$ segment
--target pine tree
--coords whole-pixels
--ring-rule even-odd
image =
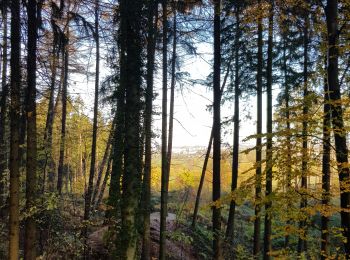
[[[221,209],[220,205],[221,189],[220,171],[221,153],[221,125],[220,106],[221,96],[220,85],[221,63],[221,20],[220,16],[221,10],[221,0],[217,0],[213,2],[214,6],[214,50],[213,83],[213,98],[214,102],[213,109],[213,197],[212,199],[214,204],[212,208],[213,210],[212,220],[213,226],[213,254],[214,252],[213,259],[222,259],[222,252],[220,235],[221,229]]]
[[[350,202],[350,192],[346,190],[346,183],[350,177],[350,170],[348,164],[348,150],[346,140],[346,131],[344,127],[343,110],[341,103],[341,96],[339,82],[339,70],[338,63],[339,51],[338,12],[338,0],[328,0],[326,8],[326,17],[328,40],[328,62],[327,75],[330,98],[332,118],[332,124],[334,136],[336,153],[336,158],[338,165],[338,171],[340,186],[340,205],[342,209],[341,216],[341,225],[344,230],[343,233],[346,240],[344,243],[345,250],[347,257],[350,257],[350,213],[343,210],[349,208]]]
[[[32,208],[36,206],[37,188],[37,147],[36,102],[36,68],[37,56],[38,22],[37,13],[39,12],[36,0],[28,0],[28,45],[27,68],[27,94],[26,103],[27,125],[27,149],[26,172],[26,208],[29,215],[26,219],[25,228],[25,259],[33,260],[36,259],[36,227],[35,216],[31,212]]]
[[[20,0],[11,0],[11,58],[10,62],[11,70],[11,82],[10,84],[11,88],[10,121],[10,130],[11,134],[10,139],[10,200],[9,225],[9,260],[15,260],[19,259],[19,191],[19,145],[19,132],[20,110],[20,87],[21,81],[20,58]]]

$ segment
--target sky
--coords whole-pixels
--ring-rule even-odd
[[[212,113],[206,108],[212,104],[213,96],[213,92],[205,86],[199,85],[188,85],[182,88],[177,84],[176,88],[174,120],[174,135],[173,144],[175,147],[188,146],[197,146],[206,147],[209,141],[212,123]],[[212,70],[211,65],[206,62],[212,59],[212,46],[208,44],[202,44],[198,46],[198,52],[204,54],[199,56],[193,57],[187,60],[179,70],[190,73],[190,78],[203,80],[209,75]],[[251,97],[249,101],[240,101],[240,108],[242,112],[240,126],[240,143],[250,146],[254,145],[255,140],[244,142],[242,141],[250,135],[254,135],[256,130],[255,117],[256,105],[255,97]],[[227,128],[222,130],[222,142],[232,145],[233,136],[232,131],[232,125]],[[224,104],[221,109],[221,113],[222,119],[233,116],[233,102],[230,104]],[[160,109],[163,96],[159,95],[155,101],[158,113],[162,111]],[[154,125],[158,128],[160,134],[161,124],[161,115],[154,118]],[[156,82],[156,91],[161,94],[161,81]],[[247,113],[243,112],[248,108],[252,117],[252,121],[246,118]],[[168,96],[171,94],[169,90]]]
[[[174,130],[173,147],[196,146],[207,147],[210,135],[212,122],[212,113],[207,109],[208,105],[212,105],[213,92],[205,86],[199,85],[185,85],[181,88],[177,83],[175,94]],[[182,64],[180,71],[190,73],[190,79],[199,79],[204,80],[212,70],[211,66],[208,62],[212,56],[212,46],[209,44],[203,44],[198,47],[198,52],[203,54],[198,56],[190,57]],[[241,100],[240,105],[241,112],[240,131],[240,145],[253,146],[256,140],[244,141],[244,139],[250,135],[254,135],[256,131],[256,126],[255,122],[256,114],[256,98],[254,96],[247,100]],[[82,75],[71,75],[71,82],[69,90],[71,95],[76,96],[79,94],[84,100],[88,116],[92,117],[94,92],[93,75],[88,79]],[[156,146],[160,145],[161,123],[162,86],[160,78],[160,74],[155,80],[155,90],[158,94],[154,102],[155,111],[159,113],[153,117],[153,126],[157,136],[154,142]],[[233,127],[232,125],[222,130],[222,143],[232,145]],[[221,111],[222,119],[233,116],[233,102],[224,104]],[[106,118],[110,117],[109,107],[99,102],[99,109]],[[102,81],[108,73],[106,66],[105,61],[101,61],[102,66],[101,79]],[[251,119],[246,118],[247,113],[243,111],[249,111]],[[94,66],[92,61],[90,72],[94,72]],[[265,106],[265,99],[263,96],[263,109]],[[170,77],[168,77],[168,86],[170,87]],[[168,92],[168,98],[170,97],[170,88]],[[265,127],[263,124],[263,131]]]

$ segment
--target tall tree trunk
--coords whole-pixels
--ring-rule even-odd
[[[262,21],[262,17],[260,14],[258,17],[258,40],[257,42],[258,46],[258,50],[257,59],[258,57],[257,66],[257,128],[256,151],[256,168],[255,201],[255,212],[254,227],[253,250],[253,255],[257,258],[260,252],[260,241],[261,219],[260,215],[261,209],[261,195],[262,185],[261,181],[262,173],[262,136],[261,138],[262,130],[262,89],[263,67],[263,38],[262,34],[263,32]],[[258,0],[259,9],[261,9],[261,2],[262,1]]]
[[[64,156],[66,136],[66,127],[67,105],[67,98],[68,76],[68,61],[69,57],[68,44],[68,33],[66,37],[67,37],[64,41],[64,45],[62,49],[63,54],[62,57],[64,65],[63,68],[63,74],[64,76],[62,84],[62,112],[61,133],[61,138],[60,147],[59,160],[58,173],[57,186],[57,190],[60,196],[62,193],[63,174],[64,166]]]
[[[2,83],[1,81],[2,89],[2,93],[0,99],[0,107],[1,111],[0,116],[0,205],[5,205],[5,186],[6,188],[5,174],[4,173],[8,166],[7,159],[6,134],[7,111],[8,107],[7,101],[9,93],[9,87],[7,83],[7,68],[8,58],[7,60],[8,53],[7,48],[8,48],[7,44],[8,40],[7,39],[8,35],[7,16],[7,12],[8,4],[6,0],[2,7],[3,30],[2,49],[3,49],[2,56]],[[0,206],[0,218],[2,215],[2,211]]]
[[[213,89],[213,98],[214,102],[213,109],[213,195],[212,199],[214,204],[212,208],[213,210],[212,221],[214,238],[213,239],[213,259],[222,259],[221,236],[221,209],[220,205],[216,205],[215,203],[219,202],[221,195],[220,166],[221,158],[221,123],[220,106],[221,96],[220,85],[221,63],[221,21],[220,17],[221,9],[221,0],[214,0],[214,46]]]
[[[91,154],[91,158],[90,171],[87,191],[85,195],[85,200],[84,219],[87,223],[90,217],[91,205],[91,201],[93,190],[93,184],[95,172],[96,160],[97,133],[98,107],[99,83],[100,58],[99,32],[99,0],[95,0],[95,26],[94,37],[96,45],[95,76],[95,87],[94,106],[93,129],[92,139]],[[84,237],[85,241],[84,252],[84,256],[88,258],[88,252],[86,251],[87,247],[87,241],[88,225],[84,229]]]
[[[324,207],[328,207],[330,204],[331,195],[330,192],[330,178],[331,180],[330,171],[330,160],[331,146],[330,144],[331,140],[330,136],[331,126],[331,116],[329,91],[327,79],[327,75],[325,73],[324,86],[324,107],[323,130],[323,146],[322,169],[322,203]],[[328,216],[322,215],[321,220],[321,230],[322,228],[321,237],[321,259],[323,260],[328,259],[329,253],[329,226],[328,228],[330,218]],[[327,67],[327,56],[325,59],[325,71]]]
[[[300,206],[301,213],[303,209],[307,207],[307,185],[308,157],[308,101],[308,48],[309,36],[308,38],[309,30],[309,17],[308,10],[305,10],[304,31],[303,42],[304,40],[304,52],[303,85],[303,111],[302,134],[302,184],[301,182],[302,196]],[[301,254],[303,252],[307,252],[307,241],[305,237],[299,236],[298,243],[298,254]],[[303,219],[299,223],[299,228],[302,232],[303,236],[306,236],[306,216],[303,216]]]
[[[9,260],[19,260],[19,158],[19,132],[20,110],[20,88],[21,82],[20,59],[20,0],[11,0],[11,58],[10,62],[11,72],[11,94],[10,117],[11,122],[10,125],[10,133],[11,131],[10,140],[10,201],[9,224]]]
[[[167,161],[168,167],[167,171],[168,177],[169,179],[170,173],[171,163],[172,153],[173,133],[174,111],[175,88],[176,82],[176,70],[177,48],[177,21],[176,6],[176,2],[173,2],[174,7],[173,8],[173,41],[172,60],[171,79],[170,100],[169,126],[168,138],[167,155]],[[169,185],[169,182],[166,184]],[[168,191],[168,186],[167,189]]]
[[[235,12],[236,23],[235,42],[234,46],[235,50],[235,79],[234,84],[235,88],[234,111],[234,129],[233,146],[232,169],[232,175],[231,192],[232,194],[236,191],[237,187],[238,176],[239,156],[239,124],[240,120],[239,109],[240,85],[239,73],[240,73],[239,65],[240,31],[240,20],[239,13],[240,11],[238,5],[237,6]],[[236,203],[234,199],[232,199],[230,204],[229,215],[226,232],[226,239],[233,243],[234,235],[235,211],[236,207]]]
[[[148,29],[147,62],[146,86],[145,109],[145,162],[144,167],[143,190],[142,203],[143,201],[143,239],[141,260],[149,260],[151,256],[151,244],[150,229],[151,197],[151,177],[152,155],[152,120],[153,102],[154,94],[153,96],[154,75],[155,55],[157,30],[158,12],[158,5],[156,0],[149,0],[148,5]]]
[[[197,220],[197,215],[198,215],[200,199],[202,190],[204,183],[207,166],[208,163],[213,141],[213,130],[214,126],[212,124],[212,128],[209,140],[209,144],[208,144],[203,165],[201,174],[200,181],[197,192],[196,197],[194,211],[192,219],[192,228],[195,228]],[[227,80],[230,72],[231,62],[229,62],[225,76],[221,87],[220,94],[222,96],[223,91],[226,85]]]
[[[124,159],[123,155],[125,142],[125,94],[126,88],[125,77],[126,73],[124,71],[126,67],[126,54],[125,56],[126,48],[125,38],[124,35],[126,30],[125,25],[124,19],[121,19],[119,38],[118,37],[120,49],[119,51],[120,55],[120,82],[116,90],[117,107],[116,110],[116,120],[114,128],[115,130],[113,136],[113,147],[112,151],[113,155],[113,162],[111,174],[109,194],[108,201],[108,205],[113,209],[106,212],[106,216],[109,218],[114,216],[115,218],[120,212],[121,186],[121,178],[123,173],[124,165]],[[122,0],[120,3],[123,8],[125,3]],[[120,12],[122,15],[122,8]]]
[[[59,36],[55,34],[53,38],[52,47],[51,75],[49,95],[49,101],[44,136],[45,163],[43,171],[42,192],[45,192],[46,179],[46,175],[50,176],[49,177],[49,189],[52,193],[53,189],[54,191],[53,186],[55,170],[54,162],[52,156],[52,145],[53,125],[55,116],[55,112],[54,106],[55,102],[55,91],[57,70],[59,59],[59,55],[60,51],[58,46]],[[51,23],[53,29],[56,26],[55,23],[54,15],[52,9],[51,19]],[[58,91],[58,96],[60,94]]]
[[[38,25],[37,16],[37,0],[28,0],[28,45],[27,68],[27,96],[26,100],[27,102],[26,106],[27,120],[27,149],[26,172],[26,209],[29,214],[25,222],[25,246],[24,250],[25,254],[25,259],[32,260],[36,260],[36,229],[35,216],[30,213],[33,207],[35,207],[36,202],[35,202],[37,191],[37,175],[36,171],[37,167],[37,160],[36,115],[36,68],[37,46],[37,37],[38,39],[37,30]]]
[[[270,253],[272,249],[271,241],[272,229],[271,225],[272,223],[271,219],[272,215],[270,211],[272,204],[270,196],[272,193],[272,180],[273,162],[272,139],[272,68],[273,42],[274,4],[274,0],[271,0],[270,3],[269,17],[268,36],[268,42],[267,75],[267,82],[266,86],[267,90],[267,136],[266,159],[266,188],[265,193],[267,200],[265,207],[265,215],[264,238],[264,260],[271,258]]]
[[[167,138],[167,76],[168,72],[167,67],[167,42],[168,36],[167,25],[168,27],[167,18],[167,0],[162,0],[163,18],[163,67],[162,100],[162,146],[161,155],[162,159],[161,174],[161,202],[160,225],[160,240],[159,259],[162,260],[166,259],[166,220],[167,214],[168,184],[168,168],[167,145],[168,145]]]
[[[347,258],[350,258],[350,212],[344,211],[349,208],[350,202],[350,193],[348,189],[348,184],[350,176],[350,170],[348,164],[348,150],[346,141],[346,132],[343,119],[343,110],[341,102],[341,95],[338,75],[339,77],[338,58],[339,54],[338,45],[339,38],[338,25],[338,0],[327,0],[326,13],[326,17],[328,37],[328,66],[327,70],[328,76],[328,84],[330,95],[333,131],[334,135],[336,152],[336,158],[338,165],[338,170],[340,185],[340,205],[342,209],[341,214],[341,223],[343,230],[344,228],[343,234],[346,239],[344,245]]]
[[[287,137],[286,135],[287,157],[287,161],[286,186],[286,190],[287,194],[289,194],[291,189],[291,180],[292,164],[290,163],[292,158],[291,157],[291,135],[290,130],[291,132],[290,117],[290,90],[289,83],[287,77],[287,61],[286,50],[287,46],[286,41],[286,35],[284,35],[283,44],[284,44],[283,53],[283,70],[284,76],[285,94],[284,92],[285,98],[285,107],[286,111],[285,113],[286,123]],[[286,234],[285,239],[285,247],[288,248],[289,244],[289,234]],[[291,221],[288,219],[286,223],[288,227],[290,225]]]
[[[140,181],[142,172],[140,156],[140,127],[141,91],[142,79],[141,81],[142,71],[142,44],[141,25],[143,1],[139,0],[132,1],[127,1],[123,0],[121,3],[124,7],[121,6],[121,21],[125,23],[125,31],[122,29],[122,35],[124,34],[126,46],[126,53],[127,57],[125,70],[121,71],[126,73],[125,78],[126,93],[125,120],[125,136],[124,159],[125,166],[122,181],[123,188],[121,210],[122,221],[121,234],[121,253],[122,259],[135,259],[138,239],[137,218],[140,191],[141,187]]]

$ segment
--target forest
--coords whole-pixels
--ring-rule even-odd
[[[143,259],[350,259],[350,169],[349,156],[350,120],[350,0],[21,0],[1,0],[0,5],[0,176],[0,259]],[[203,116],[208,130],[198,130],[203,146],[194,145],[188,128],[197,123],[195,116]],[[191,108],[205,107],[201,113],[192,116]],[[187,112],[194,118],[185,120]],[[203,76],[194,75],[196,69]]]

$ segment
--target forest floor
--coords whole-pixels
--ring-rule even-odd
[[[168,237],[166,241],[166,246],[169,259],[199,259],[194,248],[188,243],[183,239],[179,237],[186,232],[186,228],[182,225],[177,222],[176,215],[172,213],[169,213],[167,219],[167,227]],[[99,228],[89,236],[89,242],[88,242],[94,256],[98,256],[102,258],[108,256],[108,251],[107,246],[105,242],[105,238],[108,232],[109,226],[102,226]],[[151,223],[151,242],[152,240],[151,249],[152,259],[158,259],[159,251],[160,218],[160,212],[153,212],[150,219]],[[175,235],[178,234],[179,236]]]

